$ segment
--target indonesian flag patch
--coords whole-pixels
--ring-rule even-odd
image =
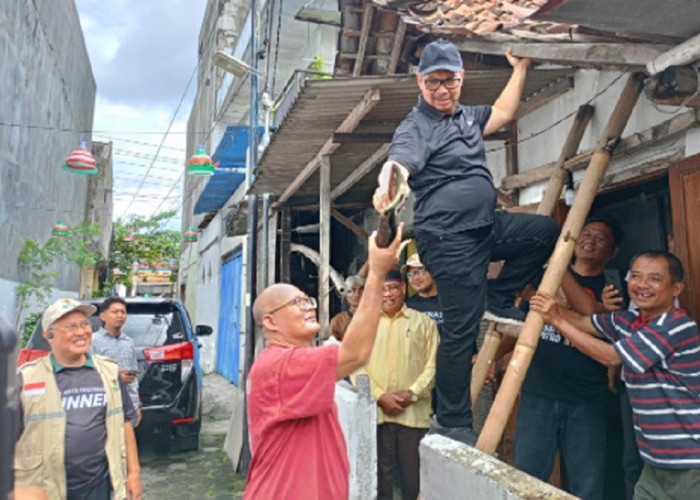
[[[24,385],[24,391],[25,397],[28,397],[42,395],[45,393],[45,382],[37,382],[33,383]]]

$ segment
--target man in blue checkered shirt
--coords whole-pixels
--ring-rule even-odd
[[[136,351],[133,339],[120,330],[126,321],[127,316],[125,299],[115,296],[106,298],[100,307],[100,317],[104,326],[94,333],[91,348],[93,353],[106,356],[116,361],[119,367],[120,377],[126,386],[130,398],[137,411],[137,418],[133,423],[135,428],[141,421],[141,413],[138,392],[138,368],[136,356]]]
[[[697,324],[681,309],[675,307],[674,300],[684,290],[682,265],[675,255],[661,251],[645,251],[632,258],[628,283],[629,296],[639,306],[639,314],[626,310],[584,317],[559,308],[548,294],[540,292],[531,300],[531,308],[541,313],[544,320],[556,328],[580,351],[606,366],[621,365],[623,379],[628,390],[634,418],[634,428],[644,467],[633,494],[636,500],[680,499],[695,498],[700,490],[700,358],[700,341]]]

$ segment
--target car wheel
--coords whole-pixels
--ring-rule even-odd
[[[187,435],[175,435],[175,441],[176,447],[178,452],[192,451],[196,451],[199,446],[199,434],[189,434]]]

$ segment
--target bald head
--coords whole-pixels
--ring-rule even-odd
[[[298,288],[289,284],[280,283],[272,285],[261,292],[258,296],[253,305],[253,311],[256,324],[260,327],[263,327],[263,319],[264,315],[282,305],[292,299],[296,295],[301,292]]]

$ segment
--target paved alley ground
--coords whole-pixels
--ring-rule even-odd
[[[172,442],[163,438],[163,434],[138,434],[139,453],[142,469],[142,484],[145,500],[170,500],[209,499],[218,500],[243,498],[244,478],[233,471],[231,463],[223,449],[224,441],[233,407],[233,385],[218,374],[211,374],[204,377],[203,410],[203,420],[199,451],[179,453],[175,450]]]

